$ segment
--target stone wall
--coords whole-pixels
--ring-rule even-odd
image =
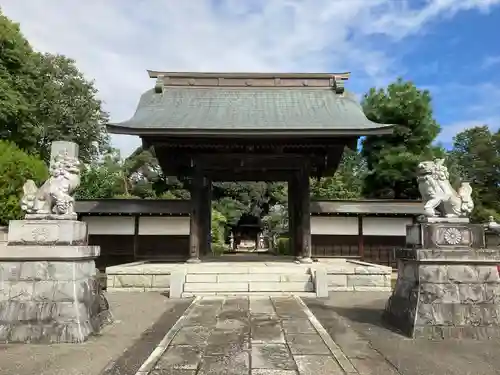
[[[329,291],[391,291],[391,282],[392,268],[358,261],[353,261],[349,260],[344,263],[339,263],[338,265],[330,264],[326,267],[327,272],[328,288]]]
[[[438,243],[432,248],[410,248],[400,251],[398,265],[398,277],[395,288],[386,308],[385,315],[386,320],[410,336],[434,339],[461,338],[473,338],[477,339],[500,338],[500,277],[499,273],[500,249],[468,248],[464,246],[446,246]],[[475,224],[468,224],[473,230],[481,231]]]
[[[138,270],[130,269],[127,270],[119,269],[119,266],[107,268],[106,272],[107,276],[106,285],[108,291],[149,291],[166,292],[170,290],[170,285],[171,273],[168,271],[161,271],[161,273],[155,273],[145,274]]]
[[[98,333],[103,325],[111,321],[111,316],[105,299],[100,291],[94,259],[99,256],[99,247],[86,245],[87,239],[86,223],[67,220],[25,220],[23,221],[11,221],[9,228],[9,239],[8,244],[0,247],[0,342],[40,343],[83,342],[92,334]]]
[[[79,261],[40,261],[0,262],[1,285],[0,290],[0,341],[15,342],[71,342],[80,341],[79,337],[86,337],[100,328],[100,309],[99,300],[96,296],[98,292],[94,260],[81,260]]]

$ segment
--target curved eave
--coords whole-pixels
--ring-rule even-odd
[[[190,128],[180,129],[158,128],[139,128],[130,126],[128,121],[117,123],[107,125],[107,131],[112,134],[119,134],[141,136],[195,136],[218,137],[279,137],[283,136],[292,137],[317,136],[343,137],[354,136],[386,135],[392,133],[395,125],[380,125],[374,123],[375,127],[371,128],[357,129],[261,129],[204,129]]]

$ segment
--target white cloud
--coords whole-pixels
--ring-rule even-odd
[[[396,75],[402,75],[403,69],[383,45],[373,45],[371,37],[380,34],[387,37],[387,42],[419,31],[431,21],[473,8],[487,11],[500,0],[428,0],[423,7],[413,8],[407,0],[256,0],[252,1],[226,0],[162,0],[150,1],[126,0],[88,1],[68,0],[2,0],[2,8],[6,15],[21,24],[21,29],[36,49],[64,54],[75,59],[79,68],[90,78],[94,79],[113,121],[125,120],[133,114],[140,94],[154,84],[147,77],[145,69],[173,71],[339,71],[350,70],[354,72],[353,80],[370,84],[383,84]],[[135,137],[113,137],[115,144],[126,154],[140,143]]]
[[[481,68],[484,69],[488,69],[495,66],[500,64],[500,56],[487,56],[483,61],[481,65]]]
[[[441,88],[441,95],[448,95],[452,92],[462,92],[462,98],[458,97],[459,101],[464,102],[470,101],[472,103],[460,114],[464,117],[455,123],[445,124],[437,140],[438,142],[451,143],[454,136],[465,129],[477,126],[488,125],[493,132],[500,128],[500,86],[487,82],[485,83],[480,83],[472,87],[459,84],[452,84],[447,87]]]
[[[453,142],[453,138],[459,133],[465,130],[473,127],[487,125],[493,132],[500,128],[500,116],[495,116],[493,117],[487,117],[479,118],[471,120],[466,120],[446,125],[442,130],[436,141],[442,143],[446,146],[450,146]]]

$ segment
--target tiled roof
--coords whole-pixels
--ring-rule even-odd
[[[392,126],[373,123],[366,118],[359,103],[353,95],[338,87],[333,79],[317,79],[307,86],[300,86],[291,81],[284,87],[284,83],[269,85],[270,78],[239,81],[233,85],[227,82],[223,85],[204,83],[203,79],[198,78],[199,86],[194,78],[186,81],[175,81],[162,79],[158,87],[147,91],[142,95],[135,114],[130,120],[109,126],[110,132],[123,133],[145,130],[196,131],[314,131],[321,133],[330,132],[341,135],[359,135],[377,133],[389,133]],[[208,82],[214,82],[212,78],[204,78]]]

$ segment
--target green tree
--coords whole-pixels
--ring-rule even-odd
[[[32,98],[34,116],[38,126],[38,145],[42,157],[46,160],[50,155],[50,145],[53,141],[62,140],[71,141],[79,144],[79,158],[85,162],[95,160],[101,152],[105,151],[109,145],[109,137],[106,131],[105,126],[108,121],[108,115],[102,108],[102,103],[97,97],[97,90],[94,86],[94,82],[86,80],[82,73],[76,68],[75,61],[62,55],[37,54],[38,79],[35,83],[37,88]]]
[[[85,162],[89,162],[108,146],[109,141],[105,128],[108,118],[107,113],[102,110],[101,103],[96,97],[97,93],[93,83],[86,80],[76,67],[74,61],[60,55],[42,54],[33,51],[28,42],[21,33],[18,26],[0,13],[0,139],[12,141],[28,153],[40,155],[47,162],[50,154],[50,143],[55,140],[68,140],[76,142],[80,147],[80,158]]]
[[[374,122],[395,125],[392,135],[376,136],[368,136],[362,142],[362,155],[365,159],[368,172],[364,182],[364,196],[372,198],[413,199],[420,198],[416,181],[416,165],[421,161],[444,155],[444,150],[440,147],[432,144],[441,129],[433,117],[430,93],[426,90],[420,90],[411,82],[407,82],[399,79],[394,83],[390,84],[387,88],[377,90],[373,88],[364,96],[362,103],[364,111],[367,117]]]
[[[33,92],[37,90],[35,83],[37,76],[37,68],[35,55],[31,47],[19,30],[19,25],[12,22],[0,13],[0,130],[0,139],[13,141],[24,149],[30,150],[36,147],[38,141],[36,123],[31,113],[32,105],[30,101]]]
[[[211,221],[211,240],[212,244],[224,245],[225,241],[225,233],[227,221],[223,214],[216,210],[217,209],[212,208]]]
[[[123,167],[118,153],[110,153],[105,155],[102,160],[83,165],[81,175],[81,183],[74,195],[76,199],[104,199],[130,195],[127,189],[128,185],[127,179],[123,174]]]
[[[491,132],[488,126],[478,126],[459,133],[454,137],[453,148],[450,154],[451,163],[455,164],[461,177],[466,180],[470,181],[473,189],[473,199],[475,204],[475,208],[472,214],[472,220],[479,222],[486,222],[489,216],[493,216],[496,220],[500,220],[500,132]]]
[[[20,199],[23,193],[23,185],[29,179],[33,180],[39,187],[48,177],[48,173],[47,168],[44,162],[36,157],[29,155],[10,142],[0,140],[0,225],[7,225],[9,220],[17,219],[21,218]]]
[[[366,174],[366,165],[360,153],[356,150],[351,150],[346,148],[342,157],[342,159],[336,172],[333,176],[316,179],[311,179],[311,198],[318,200],[326,200],[341,199],[345,200],[354,199],[358,199],[362,197],[363,184]]]

